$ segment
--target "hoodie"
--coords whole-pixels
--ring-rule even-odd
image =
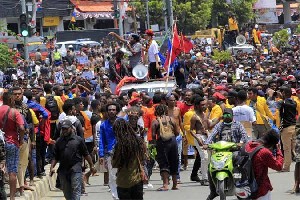
[[[277,149],[275,157],[269,148],[262,148],[255,154],[252,161],[255,177],[259,188],[256,197],[253,199],[256,199],[260,197],[265,196],[268,192],[273,190],[270,180],[268,176],[268,168],[278,171],[282,170],[283,164],[283,157],[282,153],[280,149]],[[249,153],[253,152],[256,147],[263,144],[257,141],[251,141],[246,144],[245,150]]]

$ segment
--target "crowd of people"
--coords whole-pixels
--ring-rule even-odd
[[[300,175],[300,118],[297,119],[300,109],[300,90],[299,39],[292,36],[290,40],[291,49],[274,51],[274,46],[268,44],[272,38],[263,39],[253,35],[256,31],[247,32],[250,43],[260,39],[252,53],[239,52],[226,62],[218,62],[212,59],[213,51],[208,52],[206,47],[217,48],[224,48],[222,38],[210,44],[205,40],[194,41],[194,47],[190,54],[181,54],[171,75],[176,81],[177,87],[170,91],[155,92],[154,96],[134,88],[127,91],[120,90],[120,83],[124,78],[132,76],[132,71],[138,63],[148,64],[149,73],[147,79],[164,80],[165,70],[161,65],[158,46],[152,30],[147,30],[141,43],[141,37],[134,33],[128,41],[114,33],[109,34],[125,45],[127,52],[106,45],[95,47],[86,46],[76,53],[69,47],[66,57],[62,57],[56,48],[53,49],[50,65],[45,63],[38,51],[34,60],[29,61],[19,60],[16,69],[1,74],[3,86],[1,90],[2,105],[0,107],[1,132],[0,137],[1,199],[6,199],[4,181],[8,181],[11,200],[20,195],[24,195],[25,188],[31,190],[35,183],[32,178],[46,176],[45,165],[51,163],[50,176],[55,172],[55,166],[59,163],[56,187],[62,189],[66,200],[80,199],[80,196],[86,194],[85,185],[89,183],[89,178],[102,172],[104,176],[104,184],[109,186],[113,199],[143,199],[143,189],[152,188],[151,179],[152,171],[157,161],[162,179],[162,186],[156,190],[163,191],[169,190],[169,183],[172,179],[172,190],[178,190],[181,182],[180,172],[188,168],[188,146],[194,147],[195,158],[190,177],[191,181],[200,182],[202,186],[209,186],[210,194],[206,200],[212,200],[218,195],[208,168],[210,158],[207,148],[211,144],[222,140],[232,142],[244,147],[250,152],[260,145],[264,147],[255,155],[253,167],[259,189],[254,199],[264,200],[271,199],[270,194],[273,188],[268,177],[268,168],[283,172],[291,171],[292,160],[296,161],[293,193],[299,193]],[[233,24],[235,19],[231,15],[230,28],[233,39],[238,33],[238,28]],[[82,64],[75,58],[79,56],[88,56],[88,62]],[[26,169],[28,172],[29,182],[27,182]]]

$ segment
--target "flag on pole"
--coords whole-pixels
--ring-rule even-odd
[[[158,54],[158,55],[160,59],[162,66],[165,66],[166,62],[168,61],[166,60],[170,57],[168,55],[167,59],[160,51]],[[169,72],[172,73],[173,73],[174,69],[175,71],[178,65],[178,61],[176,57],[175,60],[171,63]],[[168,52],[170,52],[172,48],[172,44],[170,39],[168,39]],[[165,68],[167,72],[167,68],[165,67]]]
[[[194,46],[192,42],[182,34],[181,35],[181,43],[182,51],[185,53],[190,53],[190,50],[192,50]]]
[[[168,51],[168,55],[164,66],[166,70],[168,70],[169,62],[170,59],[170,64],[172,64],[176,58],[181,52],[182,51],[181,47],[181,43],[180,38],[177,31],[177,27],[175,23],[173,30],[173,37],[171,47]],[[171,54],[173,55],[170,55]]]

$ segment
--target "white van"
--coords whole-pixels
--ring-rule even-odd
[[[59,51],[63,58],[64,57],[65,57],[70,46],[72,46],[73,51],[74,49],[75,54],[79,53],[80,49],[85,45],[88,45],[92,47],[96,46],[100,46],[100,43],[95,41],[91,41],[91,39],[89,38],[83,38],[85,39],[80,39],[69,41],[62,42],[58,42],[57,41],[56,46],[58,49],[58,53]]]

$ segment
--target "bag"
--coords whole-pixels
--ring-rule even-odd
[[[50,120],[57,120],[59,117],[60,112],[58,106],[56,99],[55,100],[54,96],[47,96],[46,99],[45,107],[49,112],[50,110],[51,116]]]
[[[161,118],[158,118],[159,123],[160,127],[160,136],[163,141],[167,141],[171,139],[171,138],[175,136],[173,132],[173,127],[170,123],[170,122],[166,120],[166,125],[163,124]]]
[[[84,119],[84,138],[86,139],[92,136],[93,136],[92,129],[91,121],[90,120],[86,113],[84,111],[80,111],[80,112]]]
[[[255,177],[252,160],[253,156],[261,149],[263,148],[263,146],[259,146],[254,149],[255,150],[250,153],[249,153],[245,150],[245,146],[243,147],[242,147],[236,159],[236,168],[235,166],[233,175],[236,189],[236,196],[240,198],[241,199],[252,199],[256,194],[259,188]]]

